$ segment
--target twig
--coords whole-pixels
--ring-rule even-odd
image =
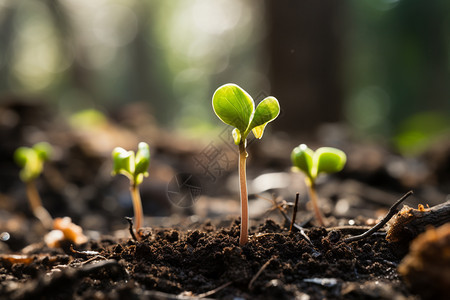
[[[262,216],[267,216],[272,212],[278,209],[280,205],[281,206],[285,207],[289,206],[290,207],[292,206],[293,208],[294,203],[290,202],[287,202],[284,200],[283,199],[281,204],[280,204],[276,201],[275,196],[276,195],[272,194],[272,198],[268,198],[260,195],[259,194],[255,194],[255,196],[261,199],[271,202],[274,205],[268,209],[266,211]]]
[[[368,237],[377,231],[382,227],[395,215],[397,207],[407,198],[414,193],[412,192],[414,191],[409,191],[392,205],[387,214],[382,220],[370,229],[362,234],[359,235],[346,238],[342,241],[347,242],[351,242],[363,239],[364,238]]]
[[[105,260],[107,260],[107,258],[101,255],[97,255],[93,257],[92,257],[85,261],[80,264],[83,265],[84,265],[89,263],[98,259]]]
[[[199,299],[198,296],[191,296],[180,294],[179,295],[171,294],[159,291],[151,290],[146,290],[142,292],[142,293],[144,297],[142,298],[146,299],[150,299],[169,300],[195,300]],[[203,299],[214,300],[211,298],[201,298]]]
[[[262,199],[270,201],[274,204],[270,211],[277,209],[282,215],[285,219],[287,223],[292,223],[291,219],[290,219],[282,208],[282,206],[290,206],[294,205],[290,202],[286,202],[284,199],[281,205],[276,201],[275,195],[272,194],[272,199],[271,199],[258,195],[256,196]],[[311,241],[307,235],[306,235],[302,226],[304,225],[300,225],[293,223],[293,227],[298,230],[302,237],[306,240],[312,245],[313,245]],[[308,219],[307,221],[302,224],[305,224],[311,221],[311,219]]]
[[[225,288],[231,284],[232,284],[232,281],[230,281],[210,291],[200,294],[197,295],[196,298],[204,298],[212,295]]]
[[[211,298],[205,298],[212,295],[232,284],[232,282],[230,281],[210,291],[201,294],[195,295],[186,295],[183,293],[176,295],[158,291],[154,291],[150,290],[143,291],[143,295],[147,297],[144,299],[152,299],[173,300],[186,300],[207,299],[213,299]],[[189,294],[191,294],[190,291]]]
[[[274,258],[275,257],[271,257],[258,271],[253,277],[250,282],[248,286],[248,289],[251,290],[252,288],[252,286],[255,281],[265,269],[266,268],[267,268],[270,263]]]
[[[293,224],[293,227],[297,229],[301,235],[306,240],[312,245],[314,245],[313,244],[310,239],[306,234],[303,227],[297,224],[292,222],[291,220],[287,215],[277,204],[275,199],[273,199],[274,204],[275,204],[277,209],[278,209],[285,219],[288,222]]]
[[[128,221],[129,225],[129,231],[133,240],[137,242],[138,242],[138,239],[137,239],[133,229],[133,222],[132,218],[128,217],[126,217],[124,218]]]
[[[295,206],[294,204],[293,212],[292,221],[291,219],[290,227],[289,231],[292,232],[293,228],[293,226],[295,223],[296,216],[298,207],[299,193],[296,193]]]
[[[355,225],[341,225],[343,226],[339,226],[329,227],[325,228],[327,232],[334,231],[340,231],[342,235],[357,235],[363,233],[368,230],[372,228],[371,226]],[[386,234],[385,231],[384,234]]]
[[[257,233],[257,234],[250,236],[254,239],[257,239],[261,237],[275,235],[280,233]]]
[[[419,205],[417,209],[405,205],[399,213],[394,216],[387,232],[386,240],[389,242],[395,242],[407,246],[411,240],[413,240],[416,236],[425,231],[427,227],[431,226],[436,228],[446,223],[450,222],[450,200],[434,206],[430,208],[426,208],[422,205]]]
[[[73,244],[70,245],[70,250],[72,253],[76,253],[77,254],[87,256],[98,255],[101,254],[97,251],[82,251],[76,250],[73,248]]]

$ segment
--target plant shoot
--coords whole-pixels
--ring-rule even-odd
[[[142,182],[144,177],[148,176],[147,170],[150,163],[150,153],[148,144],[144,142],[140,142],[138,145],[138,150],[136,154],[132,151],[128,151],[120,147],[116,147],[112,152],[113,164],[113,175],[122,174],[129,178],[130,182],[130,191],[134,210],[135,222],[136,222],[135,227],[137,233],[142,226],[143,218],[143,213],[141,200],[138,187]],[[139,239],[139,234],[137,234],[137,235]]]
[[[255,109],[255,104],[252,97],[244,90],[235,84],[225,84],[217,89],[214,94],[212,100],[213,110],[220,120],[233,127],[232,136],[235,144],[239,146],[239,172],[240,186],[241,216],[240,245],[245,245],[248,240],[248,200],[246,178],[246,160],[247,156],[246,147],[247,136],[252,132],[256,138],[261,139],[267,124],[272,121],[279,115],[280,107],[276,98],[270,96],[261,101]]]
[[[319,209],[315,183],[318,176],[322,173],[328,174],[338,172],[342,170],[346,162],[346,156],[344,152],[338,149],[330,147],[323,147],[314,151],[306,146],[305,144],[302,144],[295,148],[294,148],[291,154],[291,159],[294,166],[294,170],[299,170],[306,174],[305,182],[308,187],[311,203],[312,203],[316,219],[321,226],[325,226],[324,219],[321,210]]]
[[[27,197],[29,201],[31,209],[36,218],[40,220],[44,227],[48,229],[52,227],[53,220],[48,211],[44,208],[35,183],[36,178],[39,177],[43,170],[44,162],[50,159],[52,151],[51,145],[45,142],[40,142],[31,147],[21,147],[17,148],[14,154],[14,158],[17,164],[22,168],[20,172],[20,178],[26,185],[26,189]]]

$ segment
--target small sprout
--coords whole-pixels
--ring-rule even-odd
[[[138,232],[142,225],[143,219],[143,213],[141,200],[138,187],[142,182],[144,177],[148,176],[147,170],[150,163],[150,153],[148,144],[142,141],[138,146],[138,150],[136,154],[132,151],[128,151],[120,147],[116,147],[112,152],[113,164],[113,175],[122,174],[129,178],[130,182],[130,191],[133,203],[135,219],[136,219],[136,232]]]
[[[246,148],[246,140],[251,131],[258,140],[262,138],[266,125],[277,117],[280,111],[280,107],[276,98],[270,96],[261,101],[256,108],[253,99],[248,93],[238,86],[234,84],[225,84],[217,89],[214,94],[212,100],[213,109],[216,115],[226,124],[233,126],[232,136],[235,144],[239,146],[239,169],[240,187],[241,209],[241,218],[240,245],[245,245],[248,240],[248,200],[246,180],[246,159],[247,155]]]
[[[41,222],[48,229],[52,227],[53,220],[48,211],[44,208],[35,184],[35,179],[42,173],[44,162],[50,159],[52,151],[51,145],[45,142],[35,144],[33,147],[19,147],[14,154],[14,158],[17,164],[22,167],[20,173],[20,177],[23,182],[26,183],[27,196],[33,213]]]
[[[294,148],[291,154],[291,159],[295,170],[300,170],[305,173],[306,177],[305,181],[309,189],[310,198],[314,209],[317,220],[321,226],[325,225],[322,214],[319,208],[316,194],[315,183],[318,176],[322,173],[328,174],[338,172],[342,170],[346,162],[346,156],[344,152],[338,149],[330,147],[323,147],[314,151],[306,146],[305,144],[302,144],[295,148]]]
[[[14,157],[18,165],[22,167],[20,174],[22,181],[28,182],[37,178],[41,174],[43,169],[43,165],[45,161],[49,160],[52,152],[52,148],[47,142],[36,143],[33,147],[20,147],[14,152]]]

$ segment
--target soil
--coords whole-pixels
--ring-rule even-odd
[[[0,145],[0,299],[196,299],[200,298],[239,299],[406,299],[447,299],[450,278],[449,237],[433,242],[439,245],[441,258],[433,263],[433,274],[442,280],[437,288],[427,282],[427,262],[420,263],[424,284],[412,287],[397,271],[408,252],[409,240],[400,244],[386,240],[387,226],[367,238],[352,242],[344,241],[346,237],[360,234],[372,226],[400,196],[412,188],[416,195],[404,202],[415,208],[420,203],[432,206],[444,202],[446,194],[450,193],[450,145],[447,141],[432,147],[418,160],[405,159],[378,146],[361,144],[346,141],[341,145],[350,159],[344,171],[318,184],[322,207],[329,223],[327,228],[316,227],[307,209],[306,192],[290,170],[289,155],[281,155],[284,149],[292,149],[291,137],[278,136],[272,143],[269,136],[264,147],[251,143],[249,162],[249,186],[257,186],[250,180],[261,174],[270,174],[269,187],[262,192],[292,202],[296,191],[301,194],[297,224],[302,224],[309,241],[297,231],[289,233],[289,225],[277,209],[269,217],[265,217],[272,206],[262,206],[256,191],[250,197],[251,229],[249,243],[239,246],[239,202],[229,182],[235,183],[235,167],[227,167],[215,178],[208,177],[191,158],[197,156],[212,144],[173,138],[172,134],[155,127],[145,109],[139,106],[121,109],[106,123],[89,130],[75,129],[46,106],[14,98],[0,106],[0,140],[9,142]],[[89,241],[78,245],[65,240],[56,248],[47,247],[42,239],[47,232],[32,214],[27,204],[24,186],[18,178],[19,169],[13,162],[12,153],[18,146],[29,145],[42,140],[49,141],[56,149],[55,157],[46,166],[38,185],[44,204],[53,217],[70,216],[74,222],[82,227]],[[132,215],[126,178],[111,178],[110,154],[119,139],[125,149],[134,149],[140,140],[151,141],[152,158],[150,176],[141,186],[146,228],[140,231],[142,238],[139,242],[131,238],[124,217]],[[202,196],[184,207],[168,201],[168,185],[180,172],[207,184],[201,187]],[[335,145],[323,136],[317,138],[319,144]],[[407,259],[417,262],[414,256]]]
[[[200,229],[184,231],[173,229],[143,229],[143,241],[107,239],[88,242],[72,252],[66,243],[64,248],[52,249],[38,246],[25,256],[32,261],[11,263],[4,255],[1,266],[2,280],[0,294],[9,299],[112,299],[159,298],[174,299],[179,295],[195,297],[200,296],[228,299],[375,299],[405,298],[411,295],[396,270],[401,258],[396,256],[382,234],[378,234],[357,242],[346,243],[342,241],[343,233],[338,230],[327,230],[323,228],[312,228],[307,231],[311,244],[299,233],[290,233],[272,220],[268,220],[254,232],[246,246],[239,246],[239,225],[236,220],[229,227],[217,228],[210,223],[205,223]],[[216,289],[215,293],[207,293]]]

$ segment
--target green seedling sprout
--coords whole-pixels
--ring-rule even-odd
[[[235,144],[239,146],[239,170],[240,188],[241,210],[241,216],[240,245],[245,245],[248,240],[248,200],[246,178],[246,160],[247,156],[246,147],[247,137],[251,131],[257,139],[261,139],[267,124],[272,121],[279,115],[280,109],[277,99],[271,96],[265,98],[256,108],[253,99],[248,93],[238,86],[234,84],[225,84],[217,89],[214,94],[212,100],[213,109],[218,118],[226,124],[233,126],[232,136]]]
[[[113,164],[113,175],[122,174],[129,178],[130,182],[130,192],[134,209],[135,223],[135,227],[137,234],[142,225],[143,219],[143,213],[141,200],[138,186],[142,183],[144,177],[148,176],[147,170],[150,163],[150,153],[148,144],[144,142],[140,142],[138,145],[138,150],[136,154],[132,151],[128,151],[120,147],[116,147],[112,152]]]
[[[306,174],[305,182],[309,190],[310,200],[313,206],[316,219],[321,226],[325,226],[324,219],[320,209],[319,209],[315,183],[318,176],[322,173],[328,174],[338,172],[342,170],[346,162],[346,156],[344,152],[338,149],[330,147],[323,147],[314,151],[306,146],[305,144],[302,144],[295,148],[294,148],[291,154],[291,159],[295,170],[300,170]]]
[[[49,160],[52,150],[51,145],[45,142],[40,142],[31,147],[21,147],[17,148],[14,154],[14,158],[17,164],[22,167],[20,174],[20,178],[26,185],[26,193],[33,213],[48,230],[52,227],[53,220],[48,211],[44,208],[35,183],[36,178],[39,177],[43,170],[43,166],[45,161]]]

